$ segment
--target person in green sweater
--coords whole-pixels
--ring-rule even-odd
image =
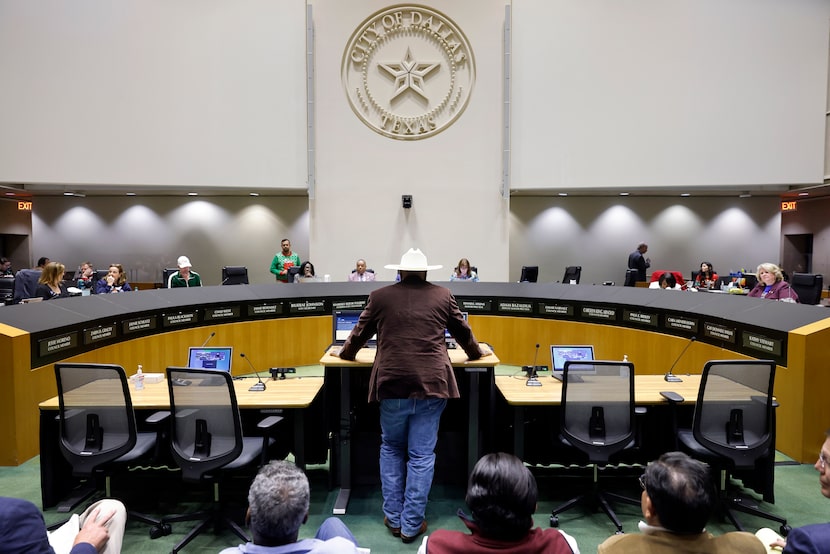
[[[178,272],[171,274],[168,281],[168,288],[187,287],[201,287],[202,285],[201,279],[199,274],[191,270],[192,266],[188,257],[186,256],[180,256],[177,261]]]
[[[276,276],[277,282],[287,283],[292,282],[289,278],[289,268],[300,266],[300,259],[299,255],[291,250],[291,244],[289,239],[285,238],[281,240],[281,251],[276,254],[271,262],[270,272]]]

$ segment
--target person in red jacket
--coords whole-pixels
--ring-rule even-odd
[[[534,528],[532,515],[536,510],[538,491],[534,476],[519,458],[511,454],[499,452],[485,455],[476,464],[470,476],[465,500],[472,513],[472,518],[459,510],[458,514],[471,533],[449,530],[437,530],[423,539],[418,554],[440,554],[462,552],[468,554],[487,553],[497,551],[504,554],[518,553],[525,554],[579,554],[574,538],[557,529]]]

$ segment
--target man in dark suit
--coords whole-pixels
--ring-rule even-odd
[[[630,254],[628,260],[628,269],[636,269],[638,273],[637,276],[637,281],[646,281],[646,271],[650,266],[650,259],[644,256],[648,249],[648,245],[643,242],[638,245],[637,249]]]
[[[793,529],[785,539],[780,539],[769,545],[783,547],[783,554],[830,554],[830,523],[819,523]],[[817,460],[814,466],[819,473],[819,482],[822,495],[830,499],[830,467],[827,466],[830,459],[830,428],[825,433],[825,440]]]
[[[472,361],[492,353],[482,351],[460,311],[455,299],[448,289],[429,283],[426,279],[427,270],[440,269],[441,265],[428,265],[426,256],[419,249],[411,249],[402,256],[400,264],[385,265],[386,269],[399,270],[400,282],[372,292],[356,326],[339,352],[340,358],[353,360],[359,350],[373,335],[377,334],[377,350],[369,384],[369,401],[379,401],[381,430],[380,469],[383,499],[384,522],[394,536],[400,536],[403,542],[410,543],[426,531],[425,510],[434,472],[435,448],[440,418],[449,398],[459,398],[459,391],[446,348],[444,330],[448,330]]]

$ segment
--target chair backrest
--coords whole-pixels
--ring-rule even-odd
[[[14,286],[15,280],[14,276],[2,276],[0,279],[0,303],[4,304],[8,304],[12,303],[14,296]]]
[[[814,305],[819,303],[821,299],[821,293],[823,286],[823,275],[819,274],[797,273],[793,273],[790,281],[790,285],[799,297],[799,303]]]
[[[14,289],[14,295],[13,302],[18,303],[24,299],[34,297],[37,289],[39,279],[41,275],[41,270],[29,269],[21,269],[15,274]]]
[[[243,449],[243,435],[237,400],[231,375],[224,371],[167,367],[167,379],[172,419],[171,450],[175,461],[182,471],[182,477],[185,481],[198,482],[207,474],[230,463],[240,455]],[[190,381],[190,386],[177,385],[181,380]]]
[[[162,288],[169,288],[170,277],[175,273],[179,271],[177,267],[175,268],[167,268],[163,269],[162,280]]]
[[[135,446],[137,438],[136,424],[125,372],[121,366],[106,364],[88,364],[56,363],[55,368],[59,401],[60,450],[72,467],[73,475],[90,476],[95,469],[124,455]]]
[[[624,282],[624,286],[628,287],[632,287],[636,286],[638,275],[638,270],[634,269],[627,269],[626,272]]]
[[[539,266],[522,266],[519,282],[537,282],[538,278]]]
[[[561,282],[568,285],[571,281],[575,281],[578,285],[580,280],[582,267],[580,266],[567,266],[564,275]]]
[[[707,362],[704,367],[693,420],[693,432],[695,439],[709,450],[732,461],[735,468],[752,468],[758,458],[768,453],[772,443],[774,433],[773,422],[773,390],[776,362],[769,360],[716,360]]]
[[[691,272],[691,277],[690,282],[693,283],[695,282],[698,276],[701,272],[700,270],[696,270]]]
[[[634,367],[632,363],[620,361],[566,361],[564,366],[561,405],[561,434],[576,448],[587,454],[591,463],[606,463],[612,455],[624,449],[632,442],[634,435],[633,421],[635,404],[634,383]]]
[[[295,282],[295,278],[299,275],[301,270],[301,266],[293,266],[287,269],[287,274],[288,282],[291,283]]]
[[[249,284],[247,267],[241,266],[226,266],[222,268],[222,279],[221,284],[226,285]]]

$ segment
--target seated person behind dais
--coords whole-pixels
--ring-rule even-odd
[[[774,300],[783,300],[795,302],[799,302],[798,295],[783,278],[783,273],[780,267],[772,263],[763,263],[758,266],[756,275],[758,280],[757,284],[748,294],[749,297],[757,297]]]
[[[67,297],[68,293],[63,282],[63,278],[65,271],[65,265],[59,262],[50,262],[43,268],[35,293],[35,297],[39,297],[45,300]]]
[[[186,256],[180,256],[177,260],[178,271],[170,275],[168,282],[168,288],[189,287],[201,287],[202,285],[200,275],[191,269],[192,265],[188,257]]]
[[[463,281],[478,282],[479,280],[477,273],[472,270],[469,260],[465,258],[461,258],[450,277],[450,281]]]
[[[317,281],[313,264],[309,261],[306,261],[299,265],[299,272],[295,278],[297,282],[312,282]]]
[[[348,277],[349,281],[355,282],[366,281],[375,281],[375,273],[371,270],[367,270],[367,265],[365,259],[358,259],[356,263],[356,268],[352,271]]]
[[[718,276],[710,262],[703,261],[700,265],[700,269],[695,277],[693,285],[696,288],[714,289],[718,280]]]
[[[458,515],[471,533],[451,530],[437,530],[424,538],[417,554],[435,554],[465,552],[511,551],[526,554],[542,553],[549,554],[580,554],[576,542],[572,537],[557,529],[534,528],[532,514],[536,511],[538,490],[534,476],[519,458],[511,454],[501,452],[484,455],[476,464],[470,476],[465,500],[472,513],[471,518],[459,510]]]
[[[124,274],[124,270],[122,264],[110,264],[107,276],[96,283],[96,294],[100,294],[126,292],[132,290]]]
[[[650,283],[648,287],[651,289],[680,290],[682,290],[682,286],[678,284],[676,279],[672,273],[667,271],[660,275],[659,280]]]

